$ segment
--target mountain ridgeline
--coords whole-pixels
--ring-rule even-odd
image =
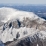
[[[0,26],[0,40],[3,42],[5,46],[46,46],[46,20],[42,18],[41,18],[32,12],[20,11],[16,9],[13,9],[13,8],[7,8],[7,7],[0,8],[0,18],[1,18],[0,23],[2,25]],[[2,18],[1,17],[2,17]],[[3,23],[3,24],[2,24]]]

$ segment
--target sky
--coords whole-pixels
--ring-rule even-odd
[[[0,4],[46,4],[46,0],[0,0]]]

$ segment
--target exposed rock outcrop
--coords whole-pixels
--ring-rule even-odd
[[[37,20],[32,20],[28,18],[24,18],[22,22],[18,20],[11,22],[13,21],[5,23],[3,27],[3,31],[5,28],[10,28],[10,27],[14,28],[18,28],[23,27],[32,28],[39,29],[41,31],[42,30],[46,30],[46,21],[43,21],[42,23],[42,19],[40,24],[40,21],[40,20],[36,19]],[[39,22],[37,22],[38,20]]]

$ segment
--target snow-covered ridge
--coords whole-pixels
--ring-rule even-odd
[[[29,36],[31,38],[30,36],[34,37],[33,36],[35,37],[35,33],[40,39],[46,39],[46,20],[43,19],[39,17],[35,14],[32,12],[20,11],[16,9],[4,7],[3,7],[1,8],[0,9],[0,16],[1,20],[0,21],[5,23],[4,24],[4,26],[3,24],[0,28],[0,40],[4,43],[6,43],[8,41],[13,41],[13,39],[19,39]],[[21,23],[21,25],[20,25],[17,23]],[[18,29],[18,24],[20,27]],[[9,26],[10,24],[10,28]]]
[[[0,19],[2,17],[1,21],[5,23],[10,20],[13,19],[20,19],[18,20],[22,21],[24,17],[26,17],[24,18],[28,17],[32,20],[33,18],[33,20],[38,18],[38,16],[32,12],[20,11],[16,9],[4,7],[0,8]]]

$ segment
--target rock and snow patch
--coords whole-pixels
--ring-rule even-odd
[[[39,34],[38,33],[39,38],[43,40],[46,39],[46,31],[42,31],[38,32]]]
[[[46,39],[46,31],[40,31],[32,28],[26,28],[26,27],[22,27],[18,29],[15,29],[15,28],[12,29],[12,27],[9,29],[8,27],[6,30],[4,30],[4,32],[1,35],[0,37],[1,41],[3,41],[3,43],[6,43],[7,41],[13,41],[14,39],[20,39],[25,37],[27,36],[31,38],[30,36],[35,37],[37,35],[39,39],[40,38],[42,40],[42,39],[44,40],[44,39]],[[25,32],[27,32],[25,33]],[[35,34],[37,34],[35,35]],[[29,35],[31,35],[29,36]]]
[[[32,29],[24,27],[24,28],[15,29],[14,27],[12,30],[12,28],[4,30],[5,31],[1,34],[0,38],[2,42],[3,40],[3,43],[6,43],[8,41],[13,41],[14,38],[17,39],[20,39],[29,35],[34,35],[37,31],[36,30],[32,28]],[[26,32],[25,34],[23,33]],[[34,30],[35,30],[35,31],[34,32]],[[18,38],[17,37],[18,35]]]
[[[35,37],[37,35],[38,36],[38,38],[43,39],[43,40],[46,39],[46,31],[40,31],[39,29],[35,29],[35,27],[33,26],[33,24],[36,26],[39,26],[33,23],[33,24],[31,23],[32,26],[33,26],[32,28],[27,28],[27,27],[13,28],[12,26],[9,28],[8,26],[10,25],[7,26],[7,24],[9,24],[9,22],[13,22],[13,21],[16,21],[16,23],[15,24],[18,22],[16,20],[18,20],[20,21],[23,22],[23,19],[25,19],[25,18],[29,18],[29,20],[31,20],[31,21],[29,21],[30,22],[33,20],[35,21],[36,20],[38,24],[43,24],[44,21],[46,21],[45,20],[39,17],[32,12],[25,12],[25,11],[20,11],[12,8],[7,8],[7,7],[0,8],[0,18],[1,18],[1,22],[4,22],[6,24],[6,26],[4,26],[6,29],[5,30],[2,30],[3,24],[2,27],[0,27],[1,28],[1,30],[0,30],[0,38],[3,43],[6,43],[7,41],[13,41],[13,39],[21,39],[21,38],[24,38],[28,36],[31,38],[30,36]],[[30,25],[30,23],[29,24]],[[41,27],[40,28],[41,29]],[[35,34],[37,34],[35,35]],[[29,35],[31,35],[29,36]],[[39,46],[37,45],[37,46]],[[28,21],[27,21],[28,22]],[[8,22],[8,23],[7,22]],[[27,24],[27,23],[26,23]],[[14,25],[15,26],[15,25]],[[27,26],[27,25],[26,25]],[[44,25],[45,26],[45,25]],[[8,28],[7,28],[8,27]],[[37,27],[36,27],[37,28]]]

